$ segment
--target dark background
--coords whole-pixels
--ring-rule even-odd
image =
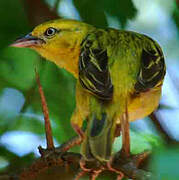
[[[62,17],[81,20],[99,27],[114,27],[120,29],[132,30],[146,34],[157,40],[162,47],[165,55],[167,67],[167,73],[164,84],[161,102],[159,108],[151,117],[131,123],[132,153],[138,153],[147,150],[153,150],[154,154],[150,163],[149,168],[153,169],[158,175],[158,179],[172,180],[179,179],[179,170],[178,172],[179,161],[179,90],[179,2],[174,0],[106,0],[1,0],[0,3],[0,173],[3,174],[16,172],[21,168],[32,162],[35,157],[39,156],[37,149],[38,145],[45,146],[45,141],[43,116],[41,108],[41,104],[36,83],[34,69],[37,68],[48,104],[55,142],[57,146],[75,134],[72,129],[70,123],[70,118],[75,106],[75,79],[69,73],[62,69],[57,68],[53,63],[44,60],[31,50],[8,47],[17,37],[25,35],[32,30],[34,26],[48,20]],[[114,151],[118,151],[121,143],[118,139],[114,146]],[[77,147],[74,151],[78,151]]]

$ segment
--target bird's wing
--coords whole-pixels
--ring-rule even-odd
[[[110,74],[108,68],[108,60],[107,51],[106,49],[101,47],[100,43],[95,34],[96,33],[91,33],[93,34],[88,34],[81,44],[81,50],[79,60],[79,80],[82,86],[87,90],[98,97],[98,98],[103,99],[109,100],[112,98],[113,90],[113,86],[111,81]]]
[[[136,84],[135,85],[135,90],[138,92],[144,92],[153,87],[161,85],[163,81],[166,71],[165,63],[164,61],[164,57],[162,51],[160,47],[155,41],[148,37],[146,37],[149,41],[150,43],[142,50],[141,63],[140,71],[139,71]]]

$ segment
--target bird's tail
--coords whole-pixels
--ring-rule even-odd
[[[108,119],[107,114],[105,113],[100,113],[102,114],[97,116],[97,115],[98,114],[94,113],[90,115],[86,132],[86,136],[85,139],[82,144],[81,152],[83,156],[86,160],[90,160],[97,159],[102,162],[104,161],[108,161],[111,155],[112,147],[114,136],[114,123],[112,119]]]

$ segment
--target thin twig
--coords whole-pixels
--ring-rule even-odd
[[[53,140],[52,131],[50,122],[48,109],[46,101],[43,90],[41,85],[39,76],[37,71],[35,68],[36,79],[38,86],[40,96],[41,100],[42,108],[44,116],[45,124],[45,130],[47,145],[47,149],[54,149],[54,145]]]
[[[159,132],[160,132],[161,135],[167,143],[176,144],[177,142],[168,135],[167,131],[160,123],[159,119],[156,115],[156,111],[154,114],[154,112],[148,116],[150,117],[150,118]]]
[[[53,10],[55,12],[58,14],[58,9],[60,1],[61,0],[56,0]]]
[[[69,150],[73,147],[77,145],[80,145],[82,141],[82,139],[78,136],[74,136],[76,137],[73,137],[63,144],[59,146],[61,147],[56,148],[56,152],[65,152]]]

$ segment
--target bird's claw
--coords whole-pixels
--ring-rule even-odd
[[[74,180],[80,180],[80,178],[84,176],[86,173],[86,172],[80,169],[80,170],[75,177]]]
[[[115,180],[119,180],[123,179],[124,175],[121,171],[116,169],[112,167],[112,163],[113,159],[112,157],[107,163],[106,166],[107,164],[107,169],[110,171],[115,172],[117,175],[117,179]]]
[[[111,163],[112,161],[107,162],[106,165],[101,164],[99,163],[97,164],[97,168],[87,168],[86,165],[86,161],[83,159],[81,159],[80,162],[80,170],[78,174],[76,176],[74,180],[78,180],[86,174],[88,174],[86,173],[90,174],[90,180],[96,180],[97,177],[104,171],[111,171],[116,173],[117,175],[117,180],[121,180],[124,176],[124,174],[120,171],[116,169],[112,168]]]
[[[82,158],[79,163],[80,165],[80,172],[76,175],[75,180],[78,180],[83,176],[88,173],[90,174],[90,180],[94,180],[98,177],[100,173],[106,169],[102,164],[101,166],[98,162],[96,165],[97,165],[97,168],[90,168],[86,167],[86,161]]]

